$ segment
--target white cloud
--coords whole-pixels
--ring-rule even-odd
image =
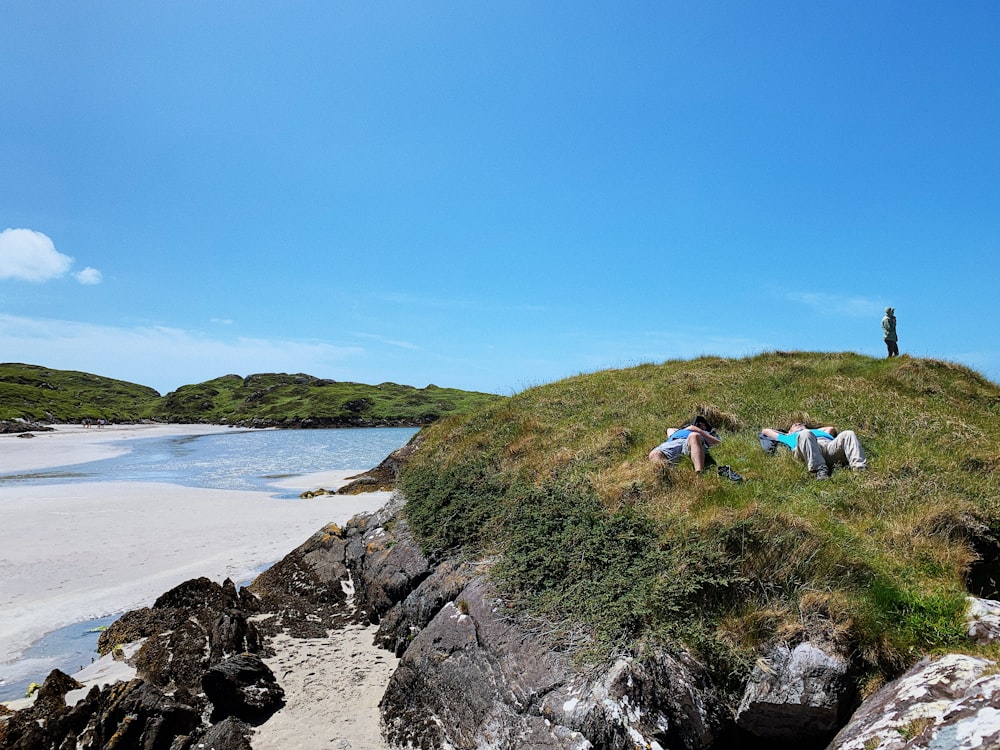
[[[88,266],[81,271],[73,274],[79,283],[86,285],[92,285],[101,284],[103,277],[100,271]]]
[[[63,276],[73,264],[73,258],[57,252],[51,238],[34,230],[9,228],[0,233],[0,279],[17,279],[35,282],[42,282]]]
[[[0,279],[14,279],[35,282],[44,282],[62,277],[68,272],[75,259],[57,251],[52,241],[47,235],[33,230],[18,228],[9,228],[0,233]],[[80,283],[86,285],[100,284],[103,278],[100,271],[89,266],[71,275]]]
[[[863,318],[883,315],[885,305],[879,302],[865,298],[821,293],[797,292],[790,292],[787,296],[792,301],[812,308],[822,314],[836,316],[843,316]]]

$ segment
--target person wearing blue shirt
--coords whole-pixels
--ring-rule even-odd
[[[801,422],[794,422],[786,433],[772,428],[765,428],[760,433],[766,437],[778,441],[792,449],[795,458],[806,464],[808,471],[820,480],[827,479],[833,467],[839,464],[850,466],[854,471],[864,471],[867,467],[866,456],[858,438],[853,430],[838,431],[834,426],[811,428]]]
[[[701,474],[705,467],[707,453],[710,447],[719,444],[721,441],[714,429],[704,416],[699,415],[690,423],[679,429],[670,429],[667,433],[667,440],[652,450],[649,454],[649,459],[654,462],[676,466],[682,455],[688,455],[691,460],[697,474]]]

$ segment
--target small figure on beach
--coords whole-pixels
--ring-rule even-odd
[[[885,307],[885,315],[882,320],[883,337],[888,351],[889,358],[899,355],[898,344],[898,339],[896,329],[896,319],[893,307]]]
[[[828,479],[835,465],[848,465],[856,472],[867,470],[867,462],[865,454],[856,433],[852,430],[839,431],[835,426],[827,426],[812,428],[801,422],[794,422],[786,432],[772,428],[764,428],[760,433],[766,438],[776,441],[792,449],[795,458],[805,464],[808,471],[818,480]]]
[[[683,454],[689,456],[697,474],[701,474],[710,458],[708,452],[711,447],[721,442],[714,428],[704,416],[698,415],[689,423],[678,429],[672,428],[667,430],[667,440],[652,450],[649,454],[650,461],[676,466]]]

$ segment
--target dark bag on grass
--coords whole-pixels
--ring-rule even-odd
[[[758,433],[758,437],[761,447],[767,453],[772,455],[775,454],[780,443],[778,440],[766,436],[762,433]]]

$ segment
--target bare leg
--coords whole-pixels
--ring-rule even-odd
[[[700,473],[704,470],[705,464],[705,457],[706,451],[700,435],[692,434],[687,437],[690,458],[691,458],[696,473]]]

